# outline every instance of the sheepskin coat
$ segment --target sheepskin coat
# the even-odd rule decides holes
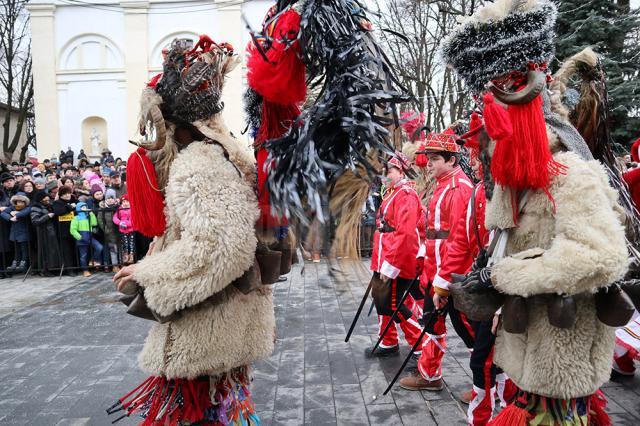
[[[568,167],[566,174],[555,177],[549,189],[556,207],[542,190],[533,192],[520,215],[516,227],[513,223],[513,216],[508,193],[497,186],[486,211],[486,226],[492,228],[509,229],[506,256],[493,265],[492,280],[498,290],[507,294],[527,297],[528,330],[523,334],[510,334],[499,328],[495,350],[495,361],[521,389],[541,395],[566,399],[590,395],[609,379],[615,331],[597,320],[593,293],[622,277],[627,269],[627,252],[620,206],[616,203],[618,195],[610,186],[604,168],[596,161],[584,161],[571,151],[554,153],[554,159]],[[548,293],[575,295],[577,307],[577,322],[570,329],[561,329],[550,325],[547,312]]]
[[[214,376],[270,355],[273,349],[275,322],[271,292],[268,287],[262,287],[248,294],[243,294],[230,284],[253,264],[257,242],[255,236],[254,225],[258,217],[258,207],[250,176],[240,172],[251,170],[255,173],[250,152],[245,153],[238,143],[227,136],[215,138],[226,148],[227,159],[220,145],[194,142],[180,152],[172,163],[166,190],[167,229],[163,238],[159,240],[153,252],[137,264],[133,277],[143,288],[149,307],[164,316],[189,307],[175,320],[164,324],[154,323],[139,357],[140,368],[152,375],[163,375],[169,378],[193,378],[203,375]]]

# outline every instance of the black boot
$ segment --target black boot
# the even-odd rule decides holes
[[[7,269],[8,272],[14,272],[18,265],[18,263],[15,259]]]
[[[391,347],[387,348],[380,347],[376,348],[375,352],[373,352],[373,347],[365,349],[365,358],[382,357],[386,357],[395,355],[399,355],[399,344]]]
[[[21,272],[25,272],[27,269],[27,264],[25,260],[21,261],[15,269],[14,272],[21,273]]]

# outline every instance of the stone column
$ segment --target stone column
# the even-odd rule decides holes
[[[148,1],[128,0],[121,0],[120,4],[124,10],[124,43],[123,47],[125,64],[126,98],[127,135],[134,138],[138,137],[137,127],[140,96],[148,79],[148,17],[147,13],[149,5]],[[128,144],[131,153],[133,151],[134,145]]]
[[[242,64],[238,65],[236,69],[231,72],[225,83],[222,99],[225,105],[223,113],[224,118],[227,125],[233,134],[240,139],[247,140],[240,132],[245,128],[243,106],[243,74],[245,70],[243,57]],[[241,17],[242,10],[240,4],[235,4],[228,6],[224,6],[220,5],[220,1],[215,2],[222,7],[217,10],[220,39],[215,42],[229,42],[234,48],[236,53],[244,57],[245,46],[242,44],[243,40],[244,24]]]
[[[57,91],[55,33],[54,29],[55,19],[55,4],[29,4],[25,6],[30,13],[32,64],[34,87],[34,107],[37,142],[37,157],[41,161],[55,153],[57,157],[60,150],[60,140]]]

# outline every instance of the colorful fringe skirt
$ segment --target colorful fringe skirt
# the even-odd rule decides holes
[[[120,414],[112,423],[138,413],[143,419],[140,426],[215,426],[230,425],[255,426],[260,425],[260,421],[254,409],[249,390],[249,380],[246,368],[239,368],[220,377],[203,376],[195,379],[167,379],[161,376],[150,377],[116,402],[107,412],[109,415]]]
[[[515,401],[500,412],[488,425],[492,426],[526,426],[530,425],[543,426],[611,426],[611,421],[605,410],[607,402],[606,396],[599,390],[591,396],[570,399],[568,400],[546,397],[523,391],[518,391]]]

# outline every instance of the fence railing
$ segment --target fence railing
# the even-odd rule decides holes
[[[0,252],[0,274],[24,274],[25,279],[31,274],[42,273],[61,276],[66,272],[73,272],[98,268],[120,267],[127,263],[133,263],[146,253],[150,240],[138,233],[124,234],[120,232],[117,225],[112,222],[115,211],[107,209],[92,210],[98,221],[98,226],[93,228],[86,243],[79,246],[70,232],[70,221],[60,221],[58,216],[53,217],[43,224],[36,225],[31,222],[30,218],[26,218],[29,234],[29,239],[25,243],[9,242],[10,222],[6,222],[8,226],[0,226],[0,241],[8,243],[2,245]],[[18,252],[25,251],[26,246],[26,270],[17,271],[10,269]],[[128,258],[129,251],[133,255]],[[122,241],[127,237],[129,241]],[[126,247],[131,250],[122,250]]]

